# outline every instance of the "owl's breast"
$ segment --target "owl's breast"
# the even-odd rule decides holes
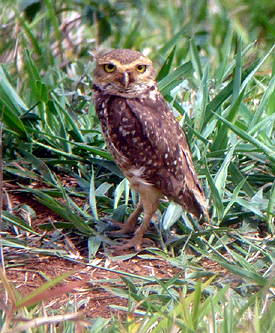
[[[164,100],[160,99],[155,103],[151,100],[142,101],[132,99],[128,100],[124,98],[114,96],[110,96],[107,99],[99,101],[97,108],[98,115],[101,121],[104,137],[109,150],[113,156],[116,162],[128,179],[135,184],[147,184],[155,187],[159,189],[168,197],[177,196],[184,186],[187,177],[190,172],[194,173],[193,168],[189,161],[190,152],[183,133]]]
[[[143,125],[132,111],[127,104],[127,99],[117,96],[108,96],[104,97],[99,95],[95,99],[96,110],[102,126],[102,131],[108,148],[114,158],[114,159],[123,172],[132,169],[132,170],[140,168],[144,162],[142,155],[145,150],[150,154],[153,154],[153,149],[145,133],[144,132]]]

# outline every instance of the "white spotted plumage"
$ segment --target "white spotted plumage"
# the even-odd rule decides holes
[[[181,205],[188,211],[198,217],[203,215],[207,218],[206,202],[203,190],[196,173],[188,145],[183,131],[158,89],[155,80],[155,74],[151,60],[135,51],[127,50],[114,50],[98,58],[94,74],[94,97],[97,113],[101,122],[104,136],[108,147],[118,165],[129,180],[131,185],[140,195],[140,203],[134,213],[129,218],[122,229],[122,233],[133,229],[132,225],[136,224],[138,213],[144,210],[143,224],[136,232],[133,240],[128,247],[134,246],[139,249],[143,234],[146,229],[151,218],[157,208],[160,197],[165,196]],[[114,70],[110,73],[105,70],[105,66],[111,64]]]

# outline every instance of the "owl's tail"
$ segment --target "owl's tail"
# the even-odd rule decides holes
[[[179,204],[187,211],[193,215],[198,219],[202,219],[206,221],[210,221],[210,219],[207,208],[208,208],[206,201],[205,195],[202,189],[197,187],[195,189],[191,189],[187,187],[186,186],[183,190],[182,188],[180,195],[176,198],[172,198],[173,200]],[[180,200],[177,198],[181,198]]]

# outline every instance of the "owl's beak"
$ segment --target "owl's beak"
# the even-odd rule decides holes
[[[126,90],[129,84],[129,74],[127,72],[123,72],[118,79],[119,81],[123,86],[125,90]]]

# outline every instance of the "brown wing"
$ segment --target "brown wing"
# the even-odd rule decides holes
[[[117,163],[122,169],[129,168],[142,169],[143,171],[140,177],[147,182],[152,184],[161,191],[164,195],[180,204],[186,209],[198,217],[202,213],[206,213],[203,190],[197,177],[192,161],[190,151],[184,133],[164,99],[160,93],[150,94],[148,91],[148,95],[143,95],[139,98],[127,99],[115,96],[111,96],[103,104],[100,99],[96,100],[96,106],[108,147],[114,156]]]
[[[159,93],[153,98],[144,98],[141,104],[139,99],[128,99],[127,103],[131,110],[144,126],[144,132],[154,150],[150,167],[154,167],[150,175],[151,180],[157,188],[161,190],[165,195],[174,201],[182,205],[185,209],[198,216],[202,213],[207,216],[205,198],[203,190],[194,168],[190,151],[184,132],[175,118],[172,111],[168,106],[162,95]]]

